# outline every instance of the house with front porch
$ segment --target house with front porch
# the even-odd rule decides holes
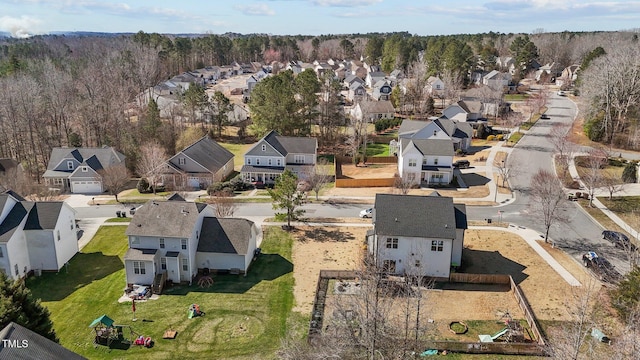
[[[166,161],[162,168],[161,175],[161,181],[167,188],[174,189],[181,189],[185,188],[196,189],[205,189],[214,182],[224,181],[234,170],[234,155],[229,151],[207,136],[203,137],[176,154]]]
[[[439,135],[435,135],[434,138],[424,139],[400,138],[398,142],[398,172],[400,177],[416,184],[427,187],[431,185],[448,185],[453,179],[453,161],[454,153],[453,144],[450,138],[444,139],[438,138]]]
[[[48,186],[58,188],[63,191],[69,191],[72,193],[101,193],[106,190],[100,174],[101,170],[113,166],[124,166],[125,162],[125,155],[117,151],[112,147],[105,146],[100,148],[77,148],[57,147],[52,149],[47,169],[43,175],[45,182]]]
[[[317,155],[317,139],[313,138],[281,136],[274,130],[272,130],[246,152],[244,156],[244,164],[241,170],[241,176],[245,182],[259,182],[265,184],[273,184],[279,175],[288,169],[300,178],[314,171]]]
[[[79,251],[74,209],[64,202],[60,201],[52,201],[36,202],[28,201],[12,191],[8,191],[0,194],[0,270],[9,278],[14,280],[24,277],[31,272],[50,271],[58,271]]]
[[[151,200],[137,210],[126,231],[128,238],[128,249],[124,258],[127,285],[157,285],[164,278],[173,283],[191,282],[198,273],[199,269],[205,271],[234,271],[246,274],[255,252],[259,230],[253,222],[243,219],[224,219],[215,217],[214,209],[206,204],[178,200],[166,201]]]
[[[411,276],[424,276],[439,279],[448,279],[452,270],[461,266],[465,232],[467,225],[466,208],[464,204],[454,204],[452,198],[440,196],[436,191],[428,196],[399,195],[395,194],[377,194],[373,210],[373,229],[367,232],[367,248],[379,269],[390,275]]]

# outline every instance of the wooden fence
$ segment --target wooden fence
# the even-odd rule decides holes
[[[353,158],[351,157],[335,155],[334,159],[335,173],[335,187],[340,188],[378,187],[390,187],[394,186],[395,180],[394,178],[383,178],[357,179],[343,178],[342,165],[344,163],[353,163]],[[372,164],[393,164],[397,163],[397,157],[393,156],[389,156],[385,157],[367,157],[367,163]]]
[[[340,188],[349,188],[372,187],[390,187],[394,186],[395,180],[394,178],[375,178],[373,179],[336,179],[335,183],[335,187]]]
[[[310,322],[307,341],[312,342],[322,331],[326,297],[328,289],[329,280],[334,279],[345,280],[356,279],[358,274],[354,271],[348,270],[320,270],[313,306],[312,314]]]
[[[497,274],[481,274],[459,273],[451,273],[449,279],[450,282],[466,283],[481,284],[497,284],[510,285],[511,280],[509,275]]]

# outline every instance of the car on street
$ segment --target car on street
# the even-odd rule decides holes
[[[373,208],[370,208],[363,210],[359,213],[359,217],[364,218],[371,218],[372,216]]]
[[[620,274],[610,262],[603,257],[599,256],[594,251],[589,251],[582,256],[583,265],[591,270],[600,280],[605,282],[614,283],[620,280],[621,276]]]
[[[545,120],[546,120],[550,119],[549,115],[545,114],[547,113],[542,113],[544,114],[541,114],[540,119]]]
[[[462,169],[465,168],[469,168],[470,166],[470,162],[467,160],[458,160],[453,163],[453,167],[456,168]]]
[[[565,92],[561,90],[557,92],[557,95],[560,96],[566,96]]]
[[[602,235],[603,239],[607,240],[615,245],[615,247],[622,249],[629,249],[635,252],[636,247],[626,235],[620,232],[608,230],[603,230]]]

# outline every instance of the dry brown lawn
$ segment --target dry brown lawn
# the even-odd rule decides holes
[[[382,178],[393,178],[398,170],[397,164],[371,164],[366,166],[356,166],[352,164],[342,164],[342,170],[343,176],[350,178],[357,179]]]

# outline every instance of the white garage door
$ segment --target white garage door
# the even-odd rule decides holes
[[[100,181],[71,181],[71,193],[101,193],[102,191],[101,185]]]
[[[199,189],[200,185],[199,178],[191,177],[189,177],[188,180],[188,186],[195,189]]]

